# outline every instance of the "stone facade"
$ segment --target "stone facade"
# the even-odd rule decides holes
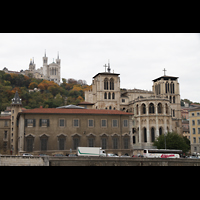
[[[74,108],[75,109],[53,108],[50,109],[40,108],[38,109],[26,110],[18,114],[19,125],[18,128],[18,153],[30,152],[35,155],[42,153],[52,155],[56,153],[69,154],[71,149],[73,153],[76,153],[76,148],[79,146],[87,146],[101,147],[111,153],[118,153],[116,154],[126,153],[130,154],[131,149],[130,136],[130,120],[132,114],[119,111],[95,111],[97,110]]]
[[[168,76],[165,75],[155,79],[153,81],[152,91],[137,89],[128,89],[130,90],[120,88],[120,79],[119,74],[110,72],[110,66],[108,63],[108,71],[96,74],[93,78],[92,85],[92,90],[85,92],[85,101],[93,103],[93,109],[102,109],[119,110],[124,111],[129,113],[133,113],[132,122],[132,129],[131,133],[132,147],[134,149],[140,149],[146,147],[153,148],[152,144],[156,137],[169,131],[174,131],[178,133],[178,134],[182,134],[182,121],[181,116],[180,93],[179,88],[178,77]]]

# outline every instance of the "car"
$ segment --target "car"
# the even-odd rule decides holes
[[[120,157],[114,154],[107,154],[107,157]]]
[[[33,156],[33,155],[29,153],[25,153],[21,156]]]

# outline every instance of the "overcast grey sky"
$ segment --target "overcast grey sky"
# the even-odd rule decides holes
[[[200,94],[199,90],[200,80],[199,76],[200,62],[200,35],[195,33],[165,33],[122,33],[43,33],[15,33],[0,33],[0,70],[6,67],[10,70],[18,71],[28,69],[31,57],[33,57],[37,68],[42,67],[42,59],[46,48],[46,54],[48,58],[48,64],[52,63],[57,57],[58,50],[61,61],[61,78],[67,78],[82,79],[86,80],[88,84],[91,84],[93,76],[100,72],[106,71],[103,65],[108,63],[108,59],[110,60],[111,72],[120,73],[121,88],[133,89],[134,88],[152,90],[152,80],[161,76],[164,74],[162,70],[165,68],[167,70],[166,75],[175,76],[179,77],[181,99],[187,98],[193,101],[200,102]]]

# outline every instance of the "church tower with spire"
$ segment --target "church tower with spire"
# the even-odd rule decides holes
[[[16,155],[18,151],[18,132],[17,128],[18,130],[17,123],[17,117],[18,113],[22,111],[22,101],[19,97],[18,91],[17,90],[13,99],[12,98],[11,109],[11,130],[10,135],[11,133],[10,137],[11,141],[10,142],[11,146],[10,147],[10,151],[12,155]]]
[[[48,57],[46,57],[46,51],[45,49],[45,54],[43,58],[43,73],[44,79],[48,79]]]

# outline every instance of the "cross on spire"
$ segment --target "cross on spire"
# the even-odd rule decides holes
[[[106,64],[102,66],[105,67],[105,73],[106,71],[106,66],[107,68]]]
[[[164,70],[164,76],[166,76],[165,72],[168,71],[164,68],[163,72]]]

